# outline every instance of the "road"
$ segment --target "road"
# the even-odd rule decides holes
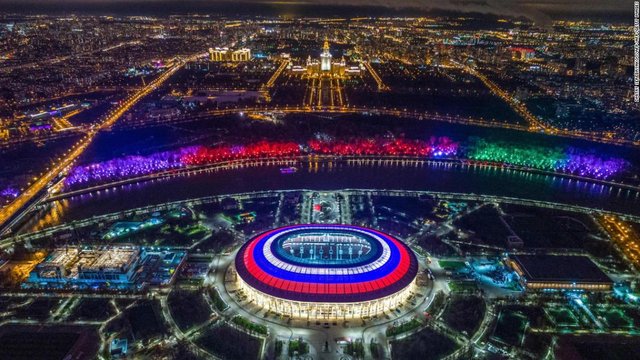
[[[571,211],[586,214],[594,214],[592,213],[614,215],[625,221],[640,222],[640,216],[604,211],[587,207],[558,203],[519,198],[489,195],[430,191],[387,190],[369,189],[345,189],[340,191],[352,195],[368,196],[372,194],[383,196],[430,196],[440,199],[451,201],[466,201],[503,203],[552,209]],[[219,201],[224,198],[229,197],[244,199],[273,196],[273,191],[257,191],[253,192],[215,195],[203,197],[186,199],[160,204],[147,206],[134,209],[128,209],[108,214],[98,215],[85,219],[76,221],[72,224],[66,223],[49,227],[43,230],[31,233],[5,237],[0,240],[0,249],[10,246],[16,241],[30,241],[49,236],[58,232],[75,228],[79,228],[104,221],[112,221],[121,218],[122,214],[127,214],[135,212],[141,214],[170,209],[187,204],[192,205],[200,205]],[[317,190],[305,189],[280,190],[279,193],[292,192],[313,192]]]
[[[105,119],[97,125],[89,130],[86,134],[60,157],[52,163],[50,168],[43,174],[39,177],[33,179],[33,182],[28,185],[28,188],[9,204],[0,210],[0,235],[5,234],[9,229],[6,224],[20,214],[26,205],[30,204],[33,199],[44,191],[58,178],[67,171],[71,166],[84,152],[88,148],[99,133],[104,130],[111,128],[118,120],[121,116],[139,101],[160,86],[187,62],[199,57],[203,56],[203,54],[198,54],[186,59],[178,62],[172,67],[168,69],[157,78],[125,100],[115,109],[109,113]]]
[[[31,68],[35,68],[47,65],[51,65],[66,61],[67,60],[81,56],[96,54],[103,52],[107,52],[121,47],[130,45],[141,44],[141,41],[137,40],[132,40],[134,41],[122,42],[100,49],[91,50],[83,52],[70,54],[71,55],[60,56],[52,58],[48,58],[44,60],[0,68],[0,72],[9,72],[17,70]]]

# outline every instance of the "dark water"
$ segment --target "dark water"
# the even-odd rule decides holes
[[[563,203],[640,215],[640,196],[638,192],[547,175],[526,173],[517,171],[486,168],[462,168],[458,166],[441,164],[415,168],[403,167],[343,166],[335,168],[322,167],[316,171],[301,169],[295,174],[281,175],[278,167],[264,167],[212,172],[189,176],[182,176],[136,184],[125,185],[115,189],[103,190],[98,193],[81,195],[55,202],[47,221],[47,225],[90,217],[96,215],[167,202],[214,195],[267,190],[304,189],[318,190],[359,189],[415,190],[483,194]]]

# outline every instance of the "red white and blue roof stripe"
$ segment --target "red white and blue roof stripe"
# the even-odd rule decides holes
[[[345,303],[367,301],[389,296],[405,288],[414,280],[418,270],[417,259],[411,250],[402,242],[387,234],[372,229],[350,225],[339,225],[310,224],[282,227],[268,231],[257,236],[242,246],[235,260],[236,269],[243,281],[258,291],[275,297],[304,302],[332,302]],[[375,256],[366,257],[366,261],[346,264],[342,266],[333,266],[293,261],[290,257],[282,256],[283,251],[279,245],[278,240],[293,234],[301,234],[307,232],[320,232],[349,234],[370,240]]]

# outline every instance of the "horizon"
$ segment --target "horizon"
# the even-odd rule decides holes
[[[505,17],[513,19],[525,18],[539,25],[545,26],[554,21],[560,20],[633,23],[632,9],[628,9],[619,1],[614,4],[600,2],[586,6],[575,7],[575,2],[566,2],[562,1],[542,6],[533,6],[508,4],[497,6],[485,1],[436,2],[424,4],[420,4],[410,0],[398,3],[387,4],[383,1],[365,3],[357,0],[319,4],[305,1],[249,1],[233,2],[234,6],[229,7],[230,1],[174,0],[97,0],[93,1],[71,0],[51,2],[44,0],[1,0],[0,5],[0,12],[15,15],[81,15],[146,16],[164,17],[174,15],[191,15],[235,16],[296,17],[303,18],[326,17],[357,17],[362,16],[383,17],[457,16],[464,14],[476,17]]]

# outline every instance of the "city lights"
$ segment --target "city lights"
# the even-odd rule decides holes
[[[486,359],[546,360],[631,358],[640,353],[640,110],[634,94],[638,78],[638,6],[603,0],[417,2],[295,1],[0,0],[0,359],[334,360],[415,359],[425,360]]]

